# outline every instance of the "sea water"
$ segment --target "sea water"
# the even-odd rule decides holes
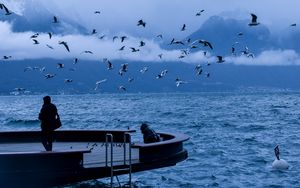
[[[188,159],[179,163],[175,166],[141,172],[133,174],[133,183],[135,187],[238,187],[300,187],[300,93],[286,92],[262,92],[258,93],[234,92],[230,93],[180,93],[136,94],[58,95],[53,95],[52,100],[57,106],[63,125],[61,129],[78,129],[82,130],[99,129],[134,129],[138,131],[133,134],[133,142],[141,141],[141,134],[138,128],[142,122],[146,122],[158,132],[179,132],[187,135],[191,138],[183,144],[188,152]],[[40,124],[38,120],[38,114],[42,104],[42,95],[22,95],[18,96],[0,96],[0,131],[36,130],[40,130]],[[274,153],[274,147],[278,144],[280,145],[281,157],[290,164],[290,169],[283,171],[274,170],[271,166],[275,158]],[[64,187],[107,187],[110,179],[99,179],[70,185]],[[123,175],[119,179],[126,180],[127,176]]]

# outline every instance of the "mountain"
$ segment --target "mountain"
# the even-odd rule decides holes
[[[278,45],[274,41],[270,32],[268,28],[262,24],[257,26],[253,27],[248,26],[248,20],[242,20],[230,19],[224,18],[220,16],[212,16],[202,24],[200,28],[182,40],[182,41],[186,41],[190,40],[190,43],[185,42],[185,46],[179,45],[170,45],[165,43],[163,47],[167,49],[175,49],[186,48],[191,46],[193,41],[196,41],[200,39],[210,42],[213,47],[213,50],[203,46],[203,45],[196,42],[193,44],[199,46],[198,48],[191,50],[193,51],[204,50],[209,52],[214,55],[220,55],[224,56],[231,55],[231,49],[233,46],[239,55],[247,47],[251,53],[257,54],[265,50],[270,49]]]
[[[34,7],[28,7],[22,15],[20,15],[13,13],[9,15],[5,15],[4,12],[0,12],[0,21],[5,21],[10,23],[12,27],[12,32],[24,32],[29,31],[36,32],[40,32],[44,33],[51,32],[55,34],[62,34],[60,35],[69,34],[89,34],[88,30],[83,26],[76,22],[70,19],[64,18],[58,18],[59,22],[57,23],[53,23],[53,19],[54,15],[50,12],[46,10],[42,7],[39,9],[34,9]]]
[[[282,49],[293,49],[298,53],[300,53],[300,47],[299,43],[300,33],[300,29],[297,27],[296,27],[289,26],[282,31],[281,30],[281,35],[279,37],[278,42],[278,46]]]
[[[118,61],[113,61],[114,70],[107,70],[107,65],[99,61],[80,61],[78,64],[74,65],[72,60],[38,59],[40,60],[6,61],[0,61],[1,65],[0,74],[0,94],[8,94],[11,92],[16,91],[15,88],[24,88],[31,93],[49,93],[54,94],[63,93],[67,94],[90,93],[120,93],[125,92],[118,89],[122,84],[126,89],[126,93],[151,92],[192,92],[215,91],[233,91],[250,88],[258,88],[300,90],[300,82],[295,82],[299,77],[300,66],[279,66],[275,67],[267,66],[238,66],[230,64],[212,64],[209,66],[203,65],[203,75],[196,75],[195,70],[195,65],[180,62],[158,63],[150,63]],[[123,63],[128,63],[128,70],[122,77],[117,73]],[[41,72],[38,70],[28,70],[24,71],[27,66],[33,67],[37,66],[41,67],[45,66],[47,71]],[[166,69],[168,70],[166,76],[160,79],[155,78],[161,71]],[[188,83],[176,87],[175,80],[177,77]],[[94,90],[96,86],[96,82],[107,78],[107,81],[101,84],[97,90]],[[142,74],[139,71],[146,65],[149,69],[146,73]],[[44,75],[48,73],[57,75],[53,78],[46,79]],[[57,68],[57,63],[62,63],[65,65],[62,69]],[[64,79],[73,79],[72,83],[65,83]],[[133,82],[128,82],[128,78],[134,78]],[[205,76],[209,71],[210,77]],[[75,70],[70,71],[71,68]]]
[[[237,50],[245,50],[246,45],[252,53],[256,54],[269,48],[274,47],[274,44],[271,39],[272,39],[271,34],[268,28],[262,24],[252,27],[248,26],[248,20],[244,20],[226,19],[222,17],[218,16],[212,16],[196,31],[186,38],[189,38],[193,41],[199,39],[203,39],[209,41],[214,48],[212,53],[222,55],[227,55],[231,53],[231,47],[233,46],[237,48]],[[237,34],[241,33],[241,35]]]

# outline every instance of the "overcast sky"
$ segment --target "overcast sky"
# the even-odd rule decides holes
[[[96,29],[100,34],[111,35],[118,35],[125,34],[130,36],[126,46],[135,46],[141,40],[146,41],[147,45],[142,53],[136,54],[115,52],[122,44],[109,41],[96,42],[89,36],[72,35],[62,36],[54,36],[53,40],[48,40],[46,34],[39,36],[40,43],[44,45],[43,48],[32,45],[31,39],[27,37],[34,33],[29,31],[25,33],[13,33],[9,23],[0,23],[0,38],[2,43],[6,41],[8,43],[0,48],[0,55],[11,55],[16,59],[49,57],[62,58],[72,58],[79,55],[84,50],[98,49],[93,56],[83,55],[79,58],[92,59],[98,59],[106,57],[117,59],[122,59],[150,61],[160,61],[156,54],[163,53],[166,61],[172,61],[176,60],[180,52],[175,50],[169,51],[161,49],[158,42],[148,37],[163,34],[168,37],[174,36],[180,38],[188,35],[200,28],[202,23],[210,17],[214,15],[218,15],[229,18],[234,18],[240,20],[250,20],[250,13],[255,13],[258,17],[258,21],[269,27],[271,32],[277,35],[293,23],[300,23],[300,1],[294,0],[185,0],[113,0],[21,0],[7,0],[2,2],[11,10],[20,15],[37,19],[43,12],[54,15],[63,20],[71,20],[80,24],[89,30]],[[299,63],[299,55],[291,49],[276,49],[271,51],[263,52],[254,60],[250,61],[264,60],[272,54],[281,54],[283,59],[287,58],[290,59],[292,64]],[[188,57],[183,61],[192,62],[196,62],[200,60],[204,60],[203,54],[199,52]],[[66,53],[63,48],[57,45],[57,41],[63,41],[67,41],[71,49],[71,53]],[[137,28],[136,24],[139,19],[143,19],[148,25],[144,28]],[[248,64],[250,60],[244,61],[244,58],[227,58],[234,62]],[[54,52],[45,47],[45,43],[56,47]],[[200,17],[194,15],[202,9],[205,10]],[[187,28],[185,32],[179,31],[184,23]],[[99,15],[94,14],[94,11],[101,11]],[[267,58],[266,62],[270,61],[274,58]],[[277,61],[272,64],[281,64]],[[32,51],[38,52],[33,54]],[[212,56],[207,59],[211,60]]]
[[[90,27],[99,26],[120,30],[128,28],[134,28],[137,19],[144,19],[152,30],[161,31],[165,33],[169,33],[179,28],[182,25],[176,25],[179,23],[186,23],[189,27],[188,31],[192,32],[198,28],[210,16],[222,14],[231,17],[239,19],[249,19],[249,13],[254,13],[259,17],[259,21],[278,30],[284,28],[291,23],[295,23],[300,21],[300,14],[299,9],[300,5],[300,1],[294,0],[206,0],[189,0],[185,1],[179,0],[174,0],[170,1],[166,0],[93,0],[86,1],[82,0],[32,0],[33,4],[23,0],[32,6],[39,2],[45,6],[51,12],[78,19]],[[95,20],[94,10],[101,10],[101,16]],[[195,17],[195,14],[203,9],[205,10],[201,17]]]

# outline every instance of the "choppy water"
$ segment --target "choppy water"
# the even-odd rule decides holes
[[[266,93],[196,93],[168,94],[124,94],[84,95],[64,95],[52,96],[53,102],[57,105],[62,121],[64,129],[125,129],[130,128],[139,130],[140,123],[146,120],[156,131],[171,132],[181,132],[190,136],[190,140],[183,145],[189,151],[189,158],[176,166],[132,174],[134,185],[138,187],[300,187],[300,124],[299,120],[300,114],[300,93]],[[0,130],[39,130],[38,113],[42,104],[42,96],[0,96]],[[276,144],[280,145],[281,155],[290,165],[290,169],[285,171],[278,171],[271,168],[274,157],[274,148]],[[72,185],[68,187],[105,187],[110,180],[101,179]],[[135,141],[141,139],[139,131],[134,136]],[[124,175],[121,179],[126,179]]]

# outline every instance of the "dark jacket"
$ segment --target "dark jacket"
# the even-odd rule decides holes
[[[48,104],[43,104],[43,105],[40,111],[39,115],[39,119],[41,122],[41,127],[42,131],[53,130],[50,128],[54,126],[57,113],[57,109],[55,105],[51,103]]]
[[[145,128],[144,126],[142,130],[144,143],[148,143],[159,142],[160,140],[160,138],[158,134],[152,129],[147,126]]]

